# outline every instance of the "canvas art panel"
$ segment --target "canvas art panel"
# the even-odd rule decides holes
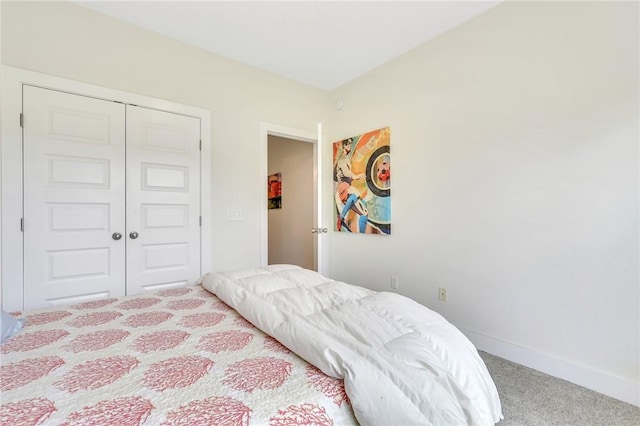
[[[276,173],[268,176],[268,209],[278,209],[282,208],[282,173]]]
[[[333,177],[335,208],[335,230],[341,232],[389,235],[391,231],[390,209],[391,201],[390,128],[386,127],[333,143]]]

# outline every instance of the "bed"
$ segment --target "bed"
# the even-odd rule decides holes
[[[164,290],[137,296],[101,300],[26,313],[25,328],[0,346],[0,423],[15,425],[57,424],[72,425],[311,425],[494,424],[501,418],[500,403],[495,386],[475,348],[461,333],[439,315],[406,298],[392,293],[379,293],[326,278],[316,272],[289,265],[274,265],[263,268],[205,275],[197,286]]]
[[[0,424],[16,426],[31,425],[261,425],[290,425],[294,424],[341,425],[357,424],[341,381],[327,376],[257,329],[214,295],[199,286],[156,291],[139,296],[116,298],[30,312],[19,316],[27,319],[24,328],[0,346]]]

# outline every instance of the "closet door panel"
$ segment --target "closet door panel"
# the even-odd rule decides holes
[[[112,233],[124,233],[125,215],[125,144],[124,105],[117,103],[25,85],[23,94],[24,126],[24,309],[30,309],[123,295],[125,291],[125,239],[113,240]]]
[[[135,294],[154,289],[192,284],[200,277],[200,150],[200,119],[134,106],[127,106],[127,294]]]

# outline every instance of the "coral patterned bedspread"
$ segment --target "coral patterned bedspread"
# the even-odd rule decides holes
[[[23,330],[0,346],[0,424],[5,425],[212,425],[343,425],[356,424],[342,381],[327,376],[254,327],[236,312],[200,286],[157,291],[139,296],[108,299],[31,312],[23,316],[28,320]]]

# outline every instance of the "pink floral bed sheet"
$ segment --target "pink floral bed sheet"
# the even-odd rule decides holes
[[[254,327],[235,311],[200,286],[164,290],[137,296],[101,300],[17,315],[28,319],[21,332],[0,346],[0,424],[16,426],[29,425],[228,425],[344,425],[357,424],[341,381],[327,376]]]

